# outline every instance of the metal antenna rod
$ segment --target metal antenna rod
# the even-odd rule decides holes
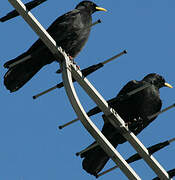
[[[151,86],[152,85],[148,83],[136,89],[131,91],[128,93],[127,92],[127,96],[130,96],[137,93],[138,92],[139,92]],[[126,98],[127,98],[127,97],[126,96]]]
[[[89,67],[82,70],[82,72],[84,76],[86,77],[88,75],[94,72],[100,68],[102,67],[109,62],[110,62],[115,59],[120,57],[121,56],[125,54],[127,54],[127,50],[125,50],[120,53],[100,63],[95,65],[93,65]],[[33,96],[33,99],[37,99],[39,97],[52,91],[58,88],[62,88],[63,86],[63,82],[62,82],[58,84],[38,94]],[[101,20],[99,20],[95,22],[90,26],[92,26],[96,24],[100,22],[97,22]],[[85,73],[83,73],[83,72],[87,72]],[[74,81],[75,83],[75,80]]]
[[[46,1],[47,0],[34,0],[32,1],[31,1],[25,4],[26,7],[28,11],[38,6],[42,3]],[[0,22],[4,22],[13,18],[20,15],[19,14],[16,10],[14,10],[8,13],[8,14],[3,17],[0,18]]]
[[[96,178],[98,178],[112,171],[113,171],[113,170],[118,168],[117,164],[116,166],[115,166],[104,171],[96,176]]]
[[[151,86],[151,84],[145,84],[147,85],[143,85],[143,86],[133,90],[126,94],[126,96],[122,96],[121,99],[119,96],[119,100],[125,100],[125,99],[130,97],[130,96],[139,92],[146,88]],[[59,126],[58,128],[61,129],[65,128],[63,127],[67,127],[67,126],[72,124],[80,120],[77,118],[71,121],[69,121],[69,122]],[[94,114],[93,115],[98,114],[96,113]],[[90,109],[89,113],[91,111]],[[91,116],[92,116],[92,115],[88,115]],[[99,112],[101,112],[100,110]]]
[[[77,118],[71,121],[69,121],[69,122],[59,126],[58,128],[60,129],[64,129],[63,128],[68,126],[80,120]]]
[[[170,143],[171,143],[175,141],[175,138],[173,138],[168,141]]]
[[[54,86],[38,94],[33,96],[33,99],[37,99],[39,97],[52,91],[58,88],[57,84],[56,86]]]
[[[127,50],[124,50],[124,51],[110,58],[109,59],[102,62],[103,65],[108,63],[121,56],[125,54],[127,54]]]
[[[97,23],[98,24],[102,22],[99,18],[98,20],[91,24],[89,27],[90,29],[93,25],[94,27]]]
[[[76,156],[78,156],[87,151],[96,147],[98,145],[97,141],[96,143],[95,141],[93,145],[91,145],[85,149],[80,152],[78,152],[77,151]]]
[[[172,138],[172,139],[165,141],[161,143],[159,143],[155,145],[151,146],[147,148],[150,154],[152,154],[164,148],[169,145],[171,145],[169,144],[175,141],[175,138]],[[142,159],[139,155],[138,153],[137,153],[133,155],[126,160],[127,163],[131,163],[136,161]],[[100,173],[95,177],[97,178],[102,176],[112,171],[117,168],[119,167],[117,165],[113,167],[106,170],[101,173]]]
[[[175,108],[175,104],[171,105],[166,108],[165,108],[162,110],[150,116],[148,116],[148,119],[151,119],[159,115],[159,114],[163,114],[162,113],[167,111],[173,108],[174,106]]]

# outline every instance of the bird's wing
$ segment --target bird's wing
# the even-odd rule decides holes
[[[68,32],[71,33],[73,33],[75,30],[73,25],[72,24],[72,23],[76,16],[79,12],[79,11],[75,9],[57,18],[50,26],[47,30],[47,31],[56,42],[61,41],[62,41],[67,38],[68,38],[69,35]],[[42,48],[46,48],[46,47],[42,41],[41,39],[38,39],[29,49],[28,51],[29,53],[35,51],[37,49]]]
[[[154,87],[145,88],[145,89],[138,92],[134,94],[123,100],[122,101],[120,97],[124,96],[130,92],[145,85],[146,82],[142,81],[135,81],[135,80],[127,83],[122,89],[117,96],[116,99],[120,99],[115,101],[111,104],[111,107],[115,109],[123,119],[124,121],[128,123],[129,129],[136,135],[139,133],[153,121],[156,117],[152,118],[149,121],[148,116],[160,111],[161,107],[162,104],[158,94],[156,93],[152,96],[153,91],[154,93]],[[104,122],[104,125],[102,131],[105,136],[110,140],[111,138],[111,141],[114,145],[118,143],[123,143],[124,141],[120,135],[119,131],[112,126],[109,122],[107,118],[104,118],[106,116],[103,116]]]
[[[118,97],[115,97],[111,99],[107,100],[107,104],[108,103],[110,107],[114,108],[116,107],[116,103],[117,104],[123,99],[120,97],[123,97],[128,93],[137,88],[141,86],[140,85],[139,82],[134,80],[135,81],[131,81],[124,86],[122,90],[121,90],[117,96]],[[97,106],[95,107],[88,112],[88,116],[90,116],[98,113],[101,112],[100,108]]]
[[[132,95],[129,97],[123,100],[122,100],[127,94],[136,89],[141,87],[144,84],[140,81],[133,80],[129,82],[120,90],[120,91],[116,97],[116,98],[113,99],[113,101],[111,100],[110,106],[116,110],[123,119],[126,122],[134,120],[134,118],[140,118],[135,115],[138,113],[133,111],[137,108],[133,107],[133,101],[137,107],[138,104],[138,112],[139,110],[139,105],[140,99],[137,99],[137,93],[138,93],[139,94],[140,92],[135,93],[132,97]],[[109,122],[107,117],[103,115],[104,125],[102,131],[105,136],[109,138],[113,137],[114,136],[112,132],[116,133],[114,134],[119,134],[119,131],[114,128]],[[115,136],[116,138],[116,135]]]
[[[142,81],[131,80],[133,81],[128,82],[120,91],[117,96],[118,99],[119,96],[123,96],[135,89],[136,89],[140,87],[144,84],[140,82]]]
[[[52,35],[56,33],[55,29],[56,30],[58,30],[60,32],[66,31],[68,27],[70,28],[74,28],[72,23],[73,23],[74,20],[80,12],[79,10],[75,9],[71,11],[67,13],[66,13],[63,15],[57,18],[50,26],[47,30],[50,35]]]

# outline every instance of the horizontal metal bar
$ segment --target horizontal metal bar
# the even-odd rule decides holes
[[[83,69],[84,70],[81,70],[84,76],[87,76],[101,68],[106,64],[109,62],[110,62],[115,59],[127,53],[127,52],[125,49],[124,51],[104,61],[94,65],[88,67]],[[63,82],[62,82],[58,84],[38,94],[33,96],[33,99],[36,99],[41,96],[58,88],[62,88],[63,86]],[[60,68],[57,72],[58,74],[58,72],[61,73],[61,72]],[[93,23],[91,26],[94,24],[95,24],[97,23]],[[75,82],[75,80],[72,81]]]
[[[81,151],[76,153],[76,156],[80,156],[78,155],[82,156],[80,155],[83,154],[85,152],[89,151],[89,150],[94,148],[99,145],[98,144],[97,142],[94,142],[94,144],[89,146],[90,147],[88,147]]]
[[[121,56],[125,54],[127,54],[127,50],[125,50],[120,53],[110,58],[109,59],[102,62],[103,65],[108,63]]]

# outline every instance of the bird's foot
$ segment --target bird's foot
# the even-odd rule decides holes
[[[76,64],[77,69],[80,70],[80,66]]]
[[[75,63],[77,62],[75,62],[73,57],[69,55],[68,56],[70,60],[71,62],[72,60],[72,63],[76,65],[76,66],[80,71],[80,66]]]
[[[73,64],[76,64],[76,62],[75,62],[73,57],[69,55],[68,56],[70,60]]]
[[[68,55],[69,59],[73,62],[74,62],[74,58],[72,56]]]

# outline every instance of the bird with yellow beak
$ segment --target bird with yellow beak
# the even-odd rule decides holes
[[[92,14],[98,11],[108,11],[103,8],[98,6],[94,3],[90,1],[81,1],[75,8],[75,9],[57,18],[51,25],[47,30],[48,32],[56,42],[57,46],[61,46],[64,51],[72,58],[75,58],[83,48],[87,41],[90,33],[92,22]],[[15,58],[5,63],[4,67],[8,69],[4,77],[4,84],[9,91],[12,92],[16,91],[19,89],[33,77],[42,67],[55,61],[55,57],[39,38],[27,51]]]

